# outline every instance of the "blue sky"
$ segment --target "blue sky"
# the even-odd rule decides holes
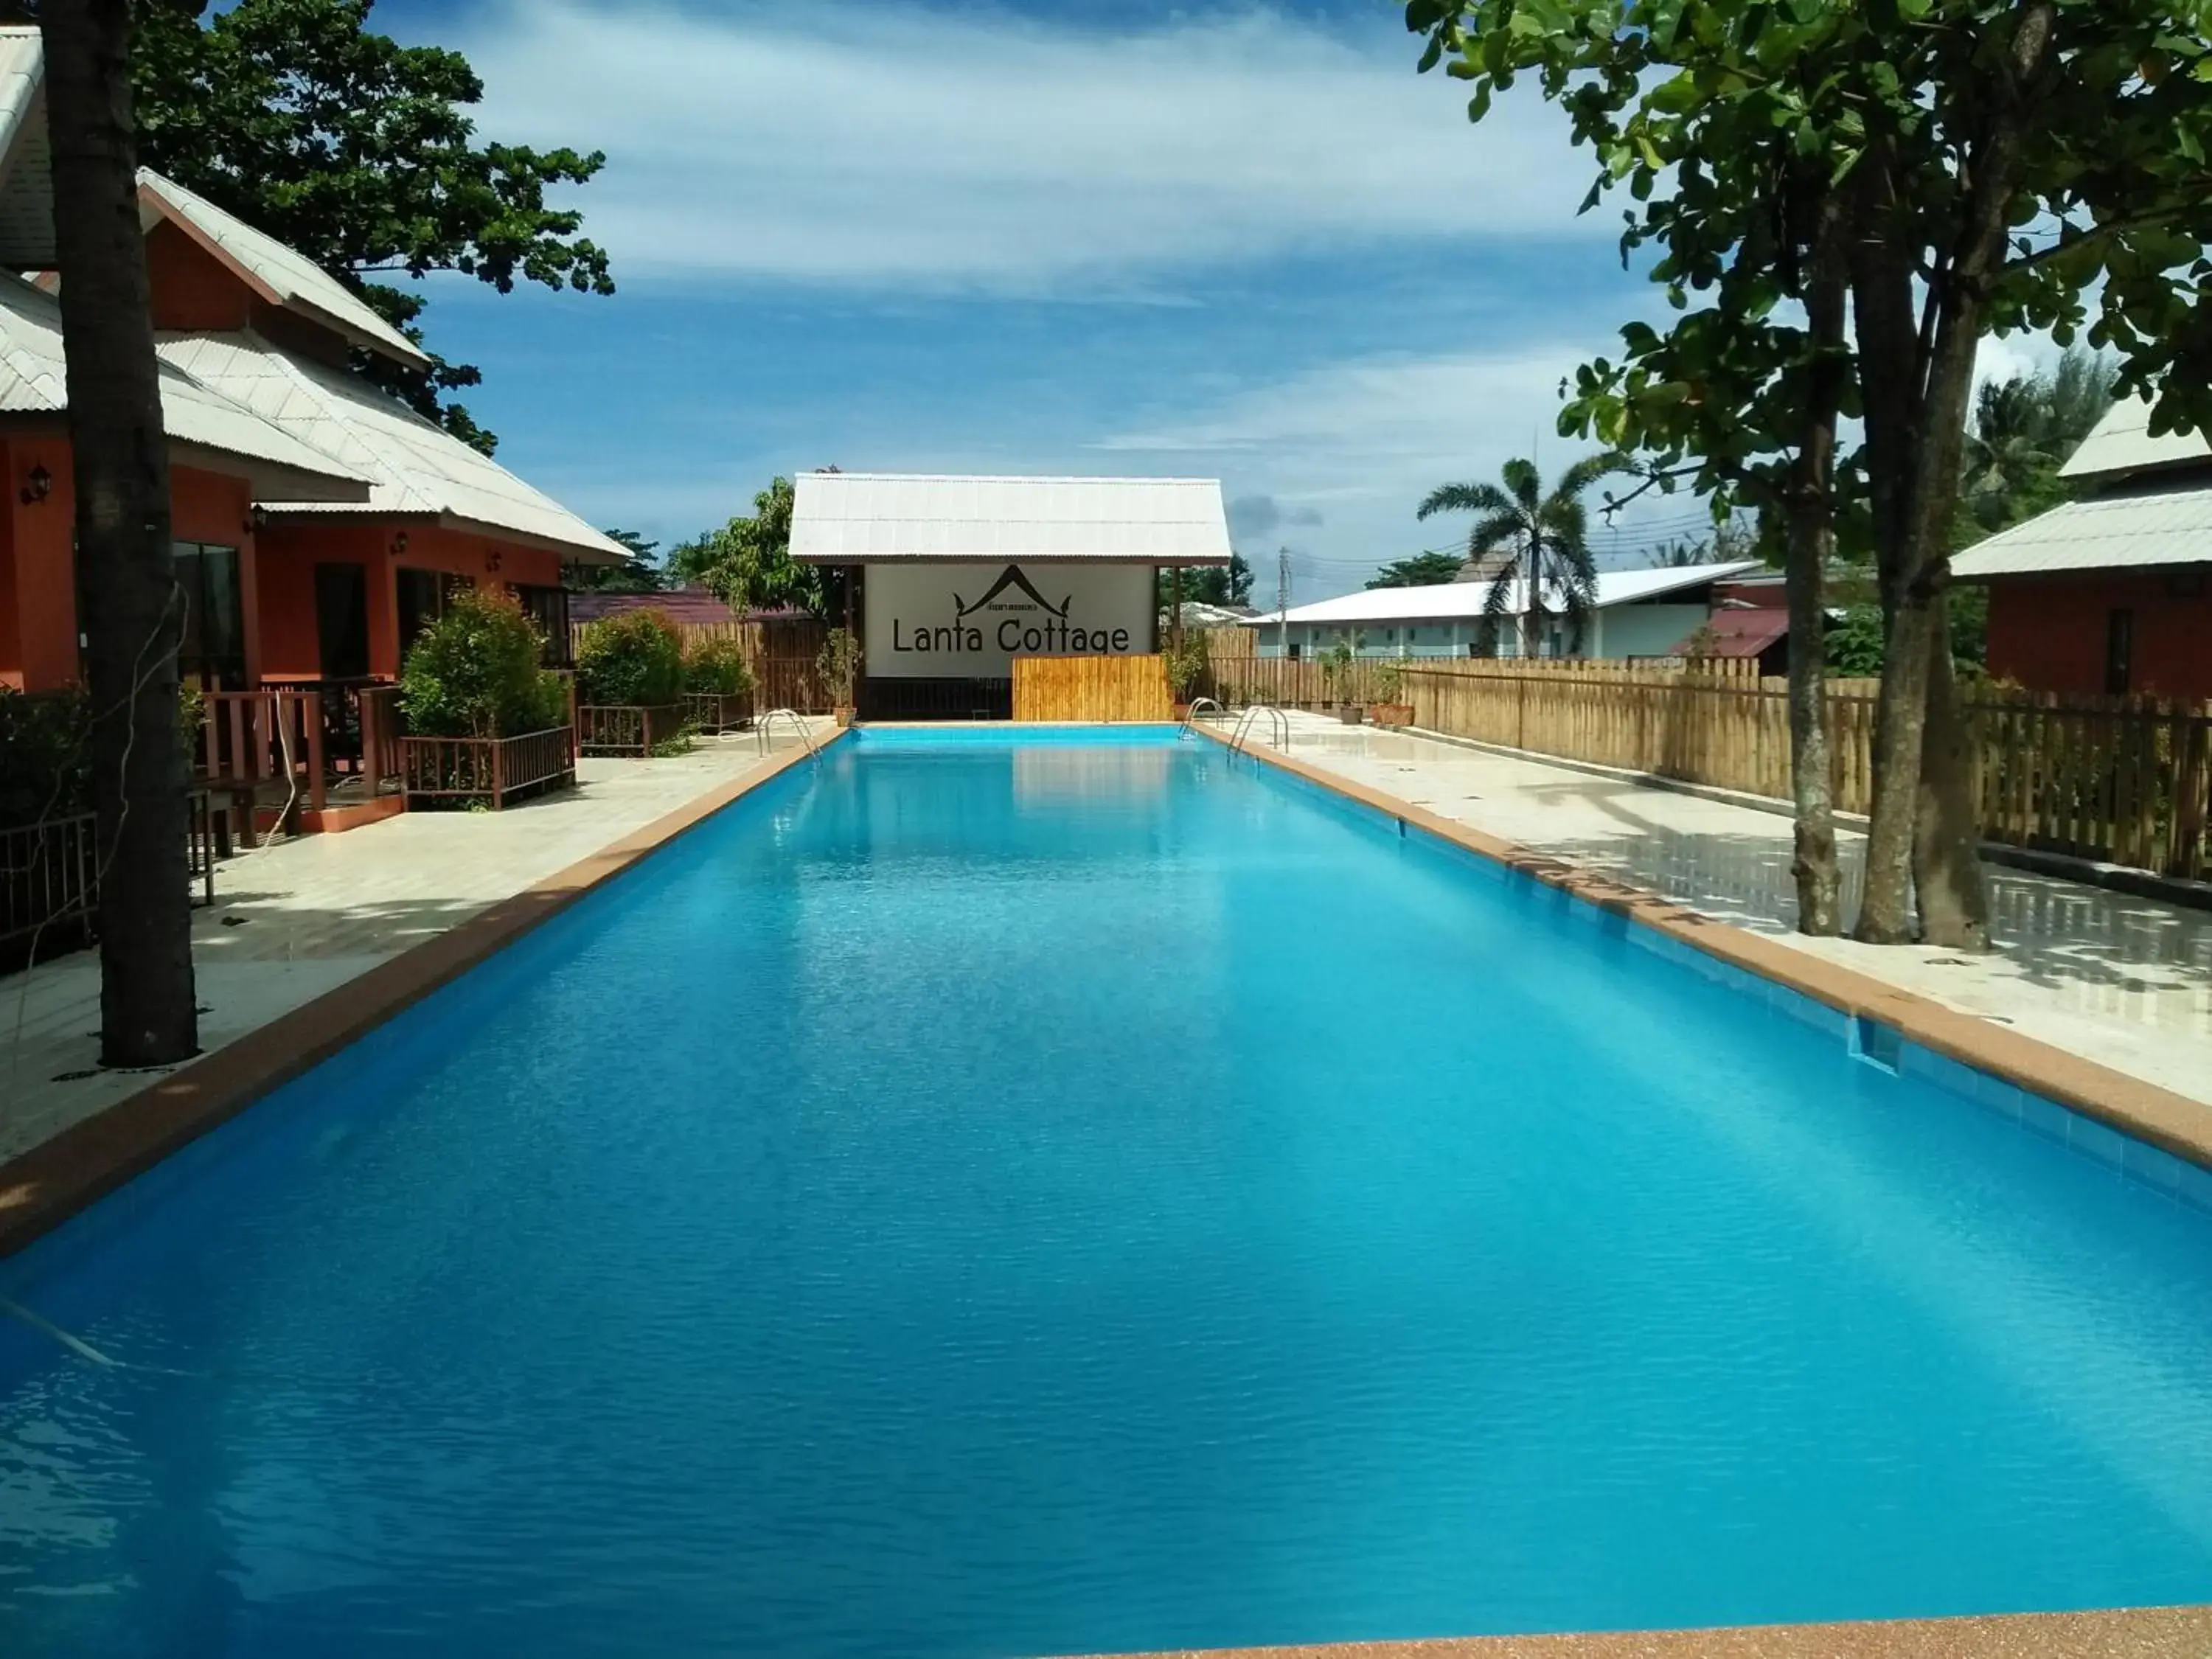
[[[383,0],[377,27],[465,50],[488,84],[481,129],[495,138],[605,149],[608,167],[576,200],[613,261],[618,295],[495,295],[454,278],[435,284],[432,343],[486,370],[469,404],[502,437],[501,459],[594,520],[673,539],[738,512],[772,473],[808,468],[1206,474],[1224,479],[1238,545],[1272,576],[1278,546],[1293,550],[1298,599],[1351,589],[1377,563],[1450,541],[1455,527],[1413,516],[1425,489],[1448,478],[1486,477],[1534,444],[1548,471],[1577,453],[1553,432],[1559,378],[1652,304],[1646,285],[1620,269],[1611,209],[1577,217],[1591,163],[1533,97],[1472,128],[1456,82],[1413,74],[1416,45],[1389,0],[1255,8],[1231,0],[1013,0],[996,7],[901,0],[861,8],[781,0],[641,5],[629,0]],[[1680,497],[1600,538],[1600,554],[1625,562],[1696,511]]]

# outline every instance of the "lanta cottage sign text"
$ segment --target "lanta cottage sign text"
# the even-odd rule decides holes
[[[871,676],[976,678],[1006,678],[1015,655],[1131,654],[1151,650],[1155,575],[1148,565],[1041,564],[879,564],[868,567],[866,590],[866,653]]]

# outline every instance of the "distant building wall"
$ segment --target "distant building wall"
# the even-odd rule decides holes
[[[1996,578],[1989,582],[1988,669],[1992,675],[2037,690],[2098,696],[2113,690],[2189,700],[2212,698],[2212,568],[2191,567],[2168,572],[2122,571]]]

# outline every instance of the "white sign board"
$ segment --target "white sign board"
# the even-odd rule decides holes
[[[1008,678],[1015,655],[1139,655],[1152,651],[1156,597],[1154,569],[1147,565],[1060,563],[941,563],[931,562],[868,565],[865,571],[865,672],[880,678]]]

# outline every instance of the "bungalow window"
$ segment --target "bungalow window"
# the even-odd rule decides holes
[[[180,542],[173,544],[175,575],[185,612],[179,659],[180,676],[210,690],[243,690],[246,678],[243,611],[237,548],[224,545]]]
[[[2130,691],[2131,678],[2133,614],[2132,609],[2114,609],[2108,613],[2105,677],[2105,690],[2109,696],[2124,696]]]
[[[402,566],[395,570],[401,651],[403,655],[426,627],[443,614],[452,593],[466,584],[466,579],[453,573]]]
[[[565,668],[573,666],[568,591],[559,586],[517,585],[514,591],[520,604],[545,636],[544,663],[548,667]]]

